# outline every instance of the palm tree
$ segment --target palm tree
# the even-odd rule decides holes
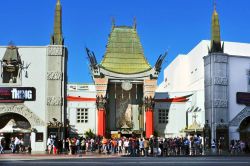
[[[96,136],[92,130],[90,129],[84,133],[85,137],[88,138],[94,138]]]

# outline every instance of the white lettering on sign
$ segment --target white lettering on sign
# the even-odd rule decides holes
[[[32,98],[32,90],[17,90],[17,88],[13,88],[11,91],[12,95],[12,99],[25,99],[28,100],[26,99],[31,100]]]

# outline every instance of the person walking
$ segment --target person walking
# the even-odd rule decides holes
[[[20,141],[20,148],[21,152],[25,152],[25,149],[23,137]]]
[[[147,139],[144,140],[144,145],[145,155],[143,155],[147,157],[148,156],[149,144],[149,140]]]
[[[53,153],[54,155],[58,154],[58,141],[57,137],[54,137],[53,149]]]
[[[122,153],[122,139],[119,139],[118,142],[118,153]]]
[[[67,138],[67,140],[69,144],[69,155],[72,155],[72,139],[71,138]]]
[[[143,156],[145,155],[144,144],[144,142],[142,138],[141,138],[139,142],[140,155]]]
[[[15,140],[13,136],[11,139],[10,146],[12,153],[15,153],[15,142],[14,144]]]
[[[166,137],[163,143],[163,157],[169,156],[168,155],[168,143]]]
[[[211,147],[212,153],[215,154],[216,154],[216,145],[215,138],[212,142]]]
[[[124,142],[125,154],[126,155],[128,155],[129,142],[127,138]]]
[[[15,137],[14,143],[15,147],[14,145],[15,149],[15,150],[18,154],[19,153],[20,147],[20,141],[18,137]]]
[[[4,152],[5,143],[5,139],[3,138],[1,138],[0,143],[0,154],[3,154]]]
[[[50,135],[47,140],[47,145],[48,153],[51,154],[52,152],[52,145],[53,147],[52,143],[52,139]]]
[[[81,145],[79,136],[76,141],[76,153],[79,154],[80,152],[80,146],[81,148],[80,144]]]

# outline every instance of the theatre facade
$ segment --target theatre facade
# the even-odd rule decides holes
[[[54,32],[52,36],[50,45],[44,46],[17,46],[11,43],[7,46],[0,46],[0,119],[0,137],[6,139],[6,147],[9,147],[11,137],[17,137],[24,140],[24,145],[26,146],[31,145],[32,151],[44,151],[46,148],[46,141],[49,135],[56,135],[59,139],[64,137],[63,131],[65,126],[65,89],[67,74],[66,70],[67,54],[67,50],[64,46],[61,23],[61,6],[60,1],[57,1],[55,16]]]
[[[230,140],[241,140],[249,142],[250,128],[249,90],[250,84],[249,80],[250,50],[250,43],[222,42],[220,36],[220,27],[218,14],[215,8],[212,17],[212,28],[211,40],[203,40],[186,55],[178,55],[175,59],[164,71],[164,80],[159,86],[156,91],[156,98],[162,99],[180,95],[187,96],[186,100],[172,101],[163,104],[156,102],[155,109],[155,113],[159,110],[165,110],[168,112],[167,117],[168,121],[164,124],[156,123],[160,120],[155,118],[155,128],[166,137],[168,135],[173,136],[190,134],[195,135],[200,135],[204,137],[205,143],[209,144],[214,140],[223,140],[226,146],[229,145]]]
[[[18,137],[24,140],[25,146],[30,145],[34,151],[44,151],[46,147],[46,139],[53,134],[62,140],[67,136],[83,136],[89,129],[98,136],[116,137],[132,135],[150,137],[154,135],[169,137],[192,135],[200,135],[204,137],[205,143],[220,139],[228,142],[232,139],[239,139],[246,140],[250,137],[250,43],[222,42],[220,36],[219,18],[215,8],[212,17],[212,29],[211,40],[203,40],[186,55],[178,55],[168,66],[164,71],[164,81],[157,87],[157,82],[162,64],[167,54],[160,55],[152,67],[148,61],[144,53],[137,31],[137,25],[135,19],[132,26],[117,26],[113,20],[105,52],[102,61],[98,63],[94,53],[86,47],[86,52],[89,62],[93,84],[79,84],[69,83],[66,87],[67,79],[67,49],[64,45],[64,39],[62,33],[62,8],[59,0],[57,0],[54,23],[54,29],[50,44],[45,46],[17,46],[11,43],[7,46],[0,46],[0,138],[4,137],[8,147],[11,137]]]
[[[90,63],[90,67],[92,72],[92,75],[96,89],[97,96],[96,100],[97,112],[97,135],[103,136],[114,135],[128,135],[135,134],[140,135],[145,134],[147,138],[154,134],[154,121],[153,104],[154,93],[157,86],[157,81],[158,75],[161,69],[161,65],[166,55],[166,54],[160,56],[153,67],[149,64],[144,54],[142,46],[137,32],[135,19],[133,26],[116,26],[114,22],[113,23],[105,53],[102,61],[98,63],[94,54],[88,49],[86,49]]]

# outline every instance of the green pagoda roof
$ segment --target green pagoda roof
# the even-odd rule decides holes
[[[128,74],[132,74],[144,72],[150,70],[151,68],[150,64],[149,64],[144,55],[143,49],[138,35],[135,27],[125,26],[113,26],[111,33],[109,36],[107,47],[104,57],[100,65],[103,68],[109,71],[116,72],[114,73]]]

